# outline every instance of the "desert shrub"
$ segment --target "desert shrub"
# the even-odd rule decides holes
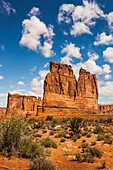
[[[75,117],[71,119],[71,121],[70,126],[73,131],[73,132],[78,133],[80,132],[81,125],[82,119],[83,118]]]
[[[44,123],[44,120],[42,119],[37,122],[34,122],[34,128],[38,129],[42,127],[43,127]]]
[[[83,138],[82,143],[85,143],[87,141],[84,139]]]
[[[44,133],[47,133],[47,130],[45,129],[41,131]]]
[[[98,148],[94,147],[88,147],[86,150],[86,152],[88,152],[93,156],[101,158],[102,154],[102,153]]]
[[[75,142],[77,141],[77,137],[78,136],[74,135],[70,138]]]
[[[27,122],[29,124],[35,124],[33,123],[38,121],[38,120],[34,118],[30,118],[32,119],[28,119]]]
[[[61,138],[60,142],[65,142],[67,140],[65,138]]]
[[[106,162],[104,161],[102,161],[100,162],[101,166],[100,168],[102,169],[107,168],[106,166]]]
[[[27,128],[27,125],[25,121],[21,118],[16,118],[18,119],[11,118],[13,119],[8,120],[4,123],[2,125],[0,129],[0,152],[8,155],[8,156],[12,155],[12,148],[14,149],[18,148],[18,143],[20,142],[21,136],[22,136],[28,132],[26,126]]]
[[[18,145],[19,156],[21,157],[28,158],[32,158],[32,159],[36,157],[36,156],[41,157],[39,156],[44,156],[44,148],[39,141],[34,141],[31,137],[27,137],[26,136],[22,137]]]
[[[88,138],[92,137],[91,136],[91,134],[89,133],[85,136]]]
[[[78,162],[82,162],[93,163],[94,161],[94,157],[89,153],[82,154],[79,153],[75,154],[76,158],[76,159]]]
[[[54,135],[54,131],[50,131],[49,135]]]
[[[89,146],[88,143],[85,142],[81,144],[82,149],[83,148],[87,148]]]
[[[88,127],[84,127],[83,131],[84,129],[84,131],[88,131]]]
[[[76,160],[79,162],[83,162],[83,158],[82,154],[78,153],[75,153]]]
[[[88,134],[89,133],[85,131],[85,132],[82,133],[82,136],[84,136]]]
[[[94,163],[94,157],[89,153],[87,153],[83,155],[83,162],[92,163]]]
[[[57,133],[55,136],[55,138],[65,137],[66,136],[66,132],[63,130],[61,130],[58,132]]]
[[[94,129],[94,133],[97,134],[104,134],[104,129],[99,126],[98,126]]]
[[[48,120],[51,121],[53,120],[53,116],[49,116],[49,114],[46,119],[48,122]]]
[[[104,135],[99,134],[97,137],[97,141],[105,140],[104,139]]]
[[[42,134],[34,134],[35,137],[37,137],[41,138],[42,136]]]
[[[79,134],[77,134],[77,139],[80,139],[81,137],[81,135]]]
[[[53,140],[48,137],[46,138],[42,138],[41,140],[41,144],[46,147],[50,147],[57,148],[57,143]]]
[[[48,160],[47,160],[43,157],[38,158],[40,157],[36,157],[35,159],[31,160],[29,165],[30,169],[31,170],[56,170],[56,168],[54,164]]]
[[[91,143],[91,147],[92,146],[96,145],[96,141],[92,141]]]
[[[113,139],[107,135],[105,135],[104,139],[104,143],[111,144],[112,144]]]
[[[74,135],[74,132],[70,132],[69,135],[72,136]]]

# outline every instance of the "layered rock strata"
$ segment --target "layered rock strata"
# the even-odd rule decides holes
[[[104,112],[102,113],[107,112],[113,112],[113,104],[107,105],[101,105],[100,103],[99,108],[100,112]]]
[[[8,93],[8,98],[7,111],[7,115],[19,115],[26,116],[27,114],[37,116],[39,112],[42,112],[42,103],[41,98],[39,98],[37,99],[36,97],[32,96],[28,96],[16,94],[11,95],[13,94]]]
[[[44,88],[43,107],[43,111],[46,112],[57,112],[60,110],[86,110],[90,111],[89,110],[97,111],[98,109],[98,88],[96,76],[91,74],[85,70],[81,68],[79,72],[79,78],[77,83],[77,81],[72,69],[72,68],[70,65],[62,64],[54,62],[51,62],[50,65],[50,71],[47,75],[44,82]]]

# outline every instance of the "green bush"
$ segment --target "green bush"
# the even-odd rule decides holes
[[[47,160],[43,157],[40,158],[38,157],[30,161],[29,168],[30,166],[30,170],[56,170],[55,164],[54,166],[53,163],[48,160]]]
[[[104,134],[104,132],[103,128],[102,128],[99,126],[98,126],[94,129],[94,133],[97,134]]]
[[[111,144],[112,144],[113,139],[107,135],[104,137],[104,143]]]
[[[91,136],[91,134],[89,133],[85,136],[88,138],[92,137]]]
[[[80,132],[81,124],[81,123],[83,119],[78,117],[73,117],[75,118],[72,118],[70,125],[70,126],[73,131],[73,132],[78,133]]]
[[[75,142],[77,141],[77,137],[78,136],[74,135],[70,138]]]
[[[6,155],[8,156],[12,155],[12,149],[16,151],[18,147],[18,143],[19,143],[21,138],[24,134],[28,133],[27,125],[25,121],[21,118],[18,118],[16,119],[13,118],[6,121],[6,122],[1,125],[0,132],[0,151],[1,153]]]
[[[34,140],[30,137],[23,136],[25,137],[22,137],[18,145],[19,156],[21,157],[28,158],[32,158],[32,159],[36,157],[36,156],[41,157],[39,156],[44,156],[44,148],[39,141],[32,141]]]
[[[82,149],[83,148],[87,148],[89,145],[89,144],[85,142],[81,144]]]
[[[93,156],[101,158],[102,154],[102,153],[98,148],[94,147],[88,147],[86,150],[86,152],[88,152]]]
[[[97,141],[105,140],[104,139],[104,135],[99,134],[97,137]]]
[[[42,134],[34,134],[35,137],[37,137],[41,138],[42,136]]]
[[[104,161],[102,161],[100,162],[101,166],[100,168],[102,169],[107,168],[106,166],[106,162]]]
[[[48,121],[52,121],[53,120],[53,116],[49,116],[49,114],[46,119]]]
[[[65,142],[66,141],[65,138],[61,138],[60,142]]]
[[[47,133],[47,130],[45,129],[41,131],[44,133]]]
[[[96,145],[96,141],[92,141],[91,143],[91,147],[92,146]]]
[[[41,144],[46,147],[52,147],[56,149],[57,147],[57,143],[53,140],[48,137],[46,138],[42,138],[41,140]]]
[[[49,135],[54,135],[54,132],[52,131],[50,131]]]
[[[82,162],[93,163],[94,161],[94,157],[89,153],[83,154],[77,153],[76,155],[75,153],[76,159],[78,162]]]

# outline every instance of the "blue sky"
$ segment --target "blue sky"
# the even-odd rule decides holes
[[[81,0],[36,0],[28,0],[30,1],[22,0],[0,0],[0,107],[5,107],[7,103],[7,93],[18,93],[28,95],[43,96],[43,83],[45,76],[49,71],[49,62],[52,61],[64,63],[73,65],[72,66],[77,79],[78,77],[80,66],[97,76],[99,89],[99,103],[109,104],[113,103],[113,0],[97,0],[93,1]]]

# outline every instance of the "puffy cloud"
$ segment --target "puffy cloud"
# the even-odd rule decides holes
[[[107,80],[111,78],[111,75],[110,74],[106,74],[105,76],[105,80]]]
[[[70,18],[70,13],[71,15],[74,10],[75,6],[72,4],[64,4],[60,6],[59,10],[58,19],[58,23],[65,22],[66,23],[70,23],[71,19]],[[65,15],[66,15],[66,16],[65,17]]]
[[[0,75],[0,79],[1,81],[4,77]]]
[[[111,30],[113,29],[113,12],[110,12],[107,16],[106,14],[106,18],[108,22],[108,24]]]
[[[105,61],[107,61],[111,63],[113,63],[113,48],[112,47],[108,47],[104,52],[103,50],[103,56],[105,59]]]
[[[96,40],[94,43],[94,45],[98,46],[99,45],[108,45],[113,44],[113,36],[111,34],[107,36],[105,32],[104,32],[99,35],[97,35]]]
[[[1,67],[2,67],[1,63],[0,66]]]
[[[66,53],[66,56],[61,58],[61,61],[62,63],[71,64],[71,61],[73,61],[72,57],[79,59],[83,59],[81,57],[80,48],[79,47],[75,47],[75,44],[69,43],[71,44],[67,44],[66,47],[63,48],[61,52],[62,53]]]
[[[110,67],[108,64],[106,64],[102,66],[103,70],[102,72],[103,74],[107,74],[111,72]]]
[[[55,28],[51,25],[50,25],[47,27],[45,23],[41,21],[40,20],[38,17],[34,16],[30,16],[30,19],[25,19],[22,23],[23,29],[22,33],[22,37],[19,43],[21,44],[19,45],[25,46],[31,50],[36,51],[38,54],[38,51],[41,51],[43,55],[47,58],[52,56],[53,54],[54,56],[54,53],[52,49],[53,43],[52,39],[55,34],[54,35],[53,28]],[[43,44],[42,45],[41,40],[43,40]]]
[[[79,22],[75,23],[72,27],[72,28],[70,32],[71,35],[75,36],[75,37],[84,33],[91,34],[92,34],[90,31],[89,27],[88,26],[83,23],[85,22]]]
[[[8,14],[6,15],[10,15],[11,14],[11,10],[15,15],[16,11],[12,6],[11,3],[3,1],[1,1],[2,5],[1,8],[1,12],[4,12]]]
[[[101,67],[100,66],[96,64],[95,60],[98,58],[94,57],[97,55],[95,53],[91,55],[93,55],[95,54],[95,56],[90,57],[88,60],[82,63],[82,62],[75,64],[77,65],[73,64],[72,65],[73,69],[77,78],[78,78],[79,74],[79,71],[81,67],[84,69],[85,69],[93,74],[101,75],[104,74],[109,74],[111,72],[110,67],[108,64],[106,64]]]
[[[98,60],[99,59],[99,55],[95,53],[91,53],[89,52],[87,53],[89,58],[91,59],[89,60]]]
[[[33,7],[29,13],[28,15],[29,17],[34,16],[36,16],[40,14],[39,8],[35,7]]]
[[[67,24],[72,23],[72,27],[70,31],[71,35],[77,36],[78,35],[85,33],[92,34],[90,30],[90,26],[95,25],[95,21],[96,19],[101,17],[105,17],[104,13],[103,12],[98,5],[94,1],[92,2],[90,1],[89,3],[87,0],[83,0],[83,5],[79,6],[75,6],[72,4],[64,4],[61,6],[60,6],[59,10],[58,19],[58,23],[59,23],[63,22]]]
[[[20,86],[25,86],[25,85],[23,81],[19,81],[18,84]]]
[[[30,94],[32,94],[38,97],[39,96],[43,97],[43,89],[44,81],[45,77],[49,71],[50,70],[40,70],[39,73],[40,77],[34,77],[31,83],[31,89],[32,91],[27,92]]]

